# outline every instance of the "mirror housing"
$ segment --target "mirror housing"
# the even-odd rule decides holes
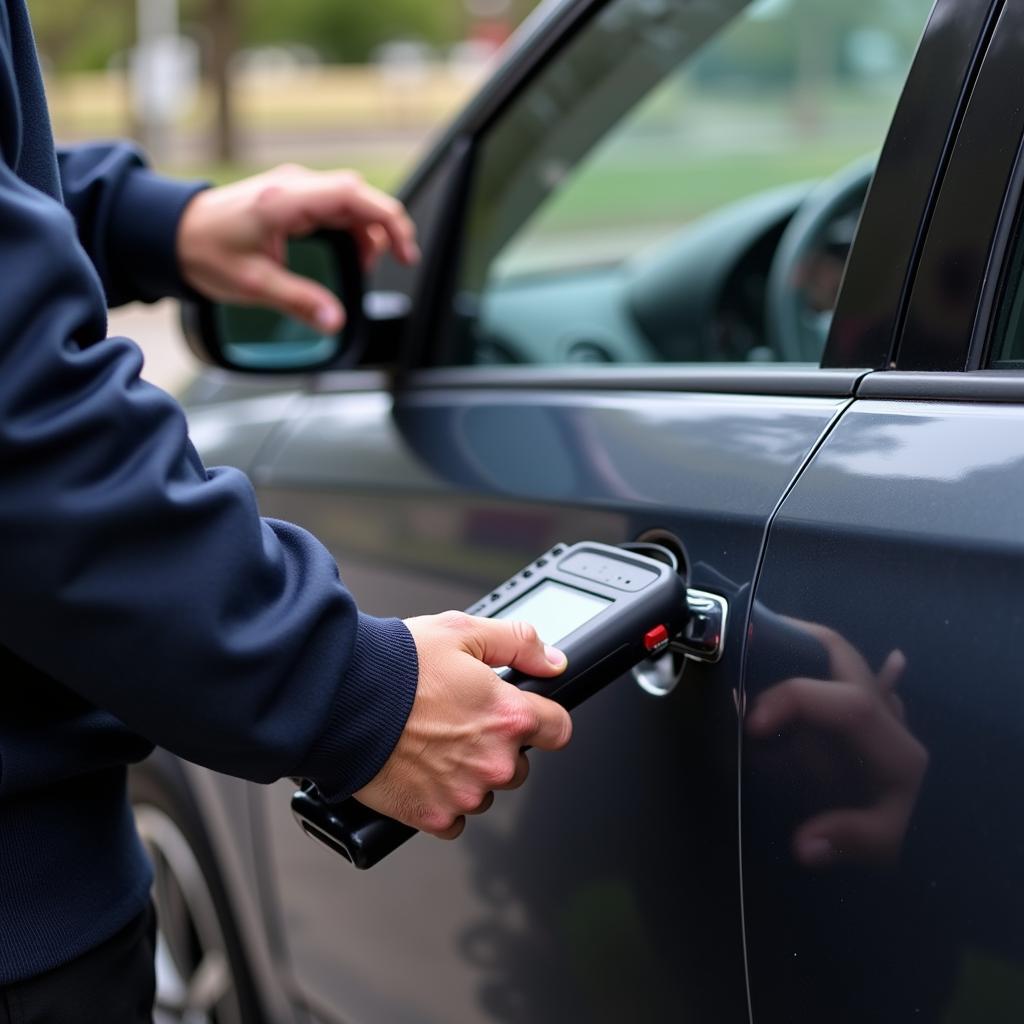
[[[201,361],[233,371],[264,374],[291,374],[352,367],[358,363],[365,347],[363,278],[358,248],[352,236],[342,231],[321,231],[306,237],[289,239],[287,264],[290,270],[319,282],[337,295],[345,308],[346,322],[338,333],[326,335],[292,317],[263,307],[218,303],[197,295],[182,303],[182,327],[189,347]]]

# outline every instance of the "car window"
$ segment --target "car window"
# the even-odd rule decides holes
[[[990,367],[1000,369],[1024,369],[1024,238],[1023,223],[1018,223],[1017,236],[1005,277],[1006,282],[1001,303],[995,319],[996,326],[990,351]]]
[[[873,167],[931,5],[930,0],[761,0],[756,3],[660,0],[611,0],[507,107],[481,141],[475,160],[445,359],[448,363],[818,362]]]

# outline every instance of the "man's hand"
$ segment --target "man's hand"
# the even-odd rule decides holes
[[[490,666],[511,666],[533,676],[555,676],[566,668],[565,655],[542,644],[532,626],[518,622],[473,617],[456,611],[407,620],[419,656],[419,682],[412,710],[401,739],[380,773],[355,796],[365,805],[416,828],[450,840],[460,835],[467,814],[481,813],[491,805],[494,789],[513,789],[524,783],[529,763],[520,748],[528,745],[551,751],[564,747],[571,737],[572,721],[564,708],[536,694],[521,691],[498,677]]]
[[[178,229],[178,257],[183,276],[189,285],[212,300],[270,307],[297,318],[328,334],[341,328],[345,314],[337,297],[327,287],[287,271],[284,263],[288,238],[306,236],[321,228],[344,229],[355,237],[367,267],[388,247],[402,263],[413,264],[419,257],[414,226],[400,202],[372,187],[353,171],[315,172],[295,165],[286,165],[239,182],[198,193],[186,207]]]

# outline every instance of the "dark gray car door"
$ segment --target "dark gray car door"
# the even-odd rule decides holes
[[[1020,879],[1024,837],[1020,813],[1024,767],[1024,660],[1020,640],[1024,617],[1020,583],[1024,560],[1024,357],[1020,154],[1024,116],[1017,101],[1024,21],[1019,7],[1006,5],[992,34],[935,205],[890,373],[870,374],[773,518],[749,627],[742,778],[744,904],[753,1018],[761,1022],[1017,1021],[1024,1017],[1024,904]]]
[[[740,394],[744,381],[726,374],[705,384],[718,392],[625,389],[605,391],[421,387],[394,400],[384,392],[321,395],[309,400],[260,495],[264,510],[308,524],[336,553],[347,584],[370,613],[409,615],[468,605],[558,540],[595,539],[616,543],[658,527],[684,539],[695,564],[692,583],[734,601],[736,618],[719,665],[691,665],[673,694],[654,698],[626,677],[575,713],[576,738],[563,756],[531,755],[533,770],[524,790],[506,795],[454,845],[419,836],[367,874],[359,874],[301,834],[289,817],[287,785],[267,790],[264,806],[271,861],[292,971],[303,998],[350,1021],[531,1021],[665,1019],[684,1011],[692,1020],[743,1020],[745,1014],[736,832],[736,702],[744,607],[767,518],[813,444],[844,404],[840,396],[783,394],[784,390],[846,391],[851,377],[841,375],[774,381],[778,394]]]
[[[599,138],[632,109],[648,86],[628,93],[624,69],[654,85],[668,68],[725,40],[693,73],[702,90],[744,47],[726,32],[738,4],[675,5],[619,0],[548,7],[511,61],[417,178],[409,197],[426,242],[427,268],[414,295],[412,335],[420,356],[396,384],[384,373],[328,374],[290,405],[282,426],[262,449],[256,474],[263,511],[308,525],[335,551],[345,580],[366,612],[405,616],[466,606],[558,540],[626,541],[658,529],[684,545],[692,586],[724,596],[732,613],[719,663],[690,663],[676,688],[657,698],[626,677],[576,712],[572,748],[556,757],[534,753],[531,779],[449,845],[419,836],[366,875],[357,873],[295,828],[284,783],[261,793],[259,831],[276,931],[292,995],[324,1019],[352,1022],[638,1020],[740,1021],[748,1019],[737,815],[741,671],[750,597],[769,520],[820,441],[841,416],[864,370],[764,364],[772,344],[756,334],[771,254],[809,189],[797,181],[813,166],[829,174],[855,155],[845,133],[826,163],[753,174],[750,201],[733,202],[719,169],[741,159],[687,169],[708,188],[723,189],[722,210],[674,233],[635,218],[603,238],[575,235],[572,260],[589,245],[600,256],[570,269],[528,262],[567,251],[534,211]],[[917,150],[931,156],[930,175],[905,190],[902,216],[919,224],[960,92],[955,82],[939,90],[932,117],[917,124]],[[633,135],[602,150],[617,170],[629,166],[643,146]],[[645,111],[641,126],[683,124],[663,114],[671,88]],[[917,230],[886,250],[887,259],[910,266]],[[623,47],[603,54],[575,45],[588,31]],[[651,191],[671,177],[651,156],[643,180]],[[793,14],[785,4],[749,15],[750,25]],[[533,165],[519,169],[516,149],[540,138]],[[575,226],[572,189],[554,220]],[[852,231],[857,206],[833,218],[837,231]],[[699,127],[712,140],[722,135],[718,113]],[[966,77],[971,50],[957,54],[954,78]],[[515,145],[486,145],[510,123]],[[883,189],[890,171],[884,154],[872,189]],[[615,183],[580,175],[591,194]],[[518,247],[501,264],[510,237]],[[562,135],[544,134],[554,118]]]

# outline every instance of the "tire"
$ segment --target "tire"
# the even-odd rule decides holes
[[[176,763],[158,755],[130,770],[129,791],[139,834],[154,866],[152,896],[157,912],[157,941],[156,958],[157,992],[153,1024],[259,1024],[263,1020],[210,844],[196,808]]]

